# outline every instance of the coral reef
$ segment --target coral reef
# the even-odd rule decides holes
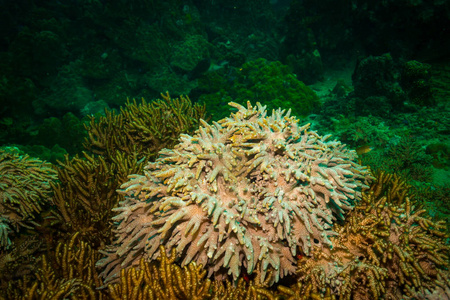
[[[120,280],[118,283],[107,285],[112,299],[180,299],[233,299],[237,300],[252,299],[276,299],[275,294],[267,289],[268,283],[256,284],[254,281],[248,282],[241,278],[234,286],[230,281],[211,281],[205,277],[206,273],[202,265],[197,265],[194,261],[182,268],[175,264],[176,252],[173,248],[169,257],[167,255],[163,246],[159,246],[160,255],[156,261],[149,262],[143,259],[140,260],[139,266],[121,271]]]
[[[21,155],[17,148],[5,148],[0,149],[0,290],[4,290],[9,282],[33,273],[39,253],[44,247],[45,241],[38,236],[38,231],[42,229],[42,222],[46,212],[51,203],[51,184],[57,180],[56,172],[49,163],[25,155]]]
[[[89,125],[87,128],[89,135],[84,144],[86,149],[94,153],[108,157],[114,156],[116,151],[118,150],[127,154],[139,154],[139,158],[145,157],[148,160],[155,158],[159,150],[166,148],[170,148],[175,145],[180,134],[194,131],[197,127],[201,118],[206,119],[205,107],[197,103],[193,105],[189,97],[180,96],[179,98],[172,99],[168,92],[165,94],[161,94],[163,100],[157,100],[147,103],[143,98],[141,104],[137,104],[136,101],[128,102],[118,115],[110,111],[106,111],[106,116],[98,118],[91,117]]]
[[[384,116],[396,109],[400,109],[403,105],[403,102],[408,99],[400,85],[400,74],[398,70],[398,64],[389,53],[379,56],[370,56],[358,61],[352,76],[354,88],[355,105],[356,111],[359,115],[369,115]]]
[[[310,256],[299,256],[296,281],[288,287],[279,285],[276,291],[270,288],[270,274],[262,284],[257,279],[248,281],[245,275],[232,285],[230,281],[209,281],[193,261],[182,269],[174,264],[177,255],[173,247],[169,259],[163,246],[158,247],[161,255],[157,261],[168,261],[166,269],[162,267],[163,263],[148,262],[141,260],[138,266],[122,271],[121,279],[119,283],[109,285],[111,292],[118,292],[123,297],[125,291],[133,299],[145,291],[154,295],[161,292],[162,283],[166,288],[162,291],[172,291],[172,295],[177,295],[177,299],[184,299],[187,289],[204,291],[204,285],[210,286],[209,293],[205,292],[202,299],[288,299],[293,300],[312,299],[447,299],[450,294],[450,284],[449,263],[450,247],[444,243],[448,237],[443,230],[443,222],[433,222],[424,214],[424,210],[415,208],[411,198],[410,187],[398,176],[379,171],[369,190],[363,192],[361,200],[349,214],[346,223],[334,225],[339,235],[331,238],[333,245],[331,249],[314,246]],[[163,275],[166,279],[157,282],[151,276],[158,278]],[[196,285],[188,284],[196,277]],[[179,279],[186,275],[185,282]],[[192,298],[198,299],[191,293]],[[151,274],[149,268],[154,270]]]
[[[450,186],[450,0],[352,1],[320,0],[106,1],[102,0],[32,1],[1,1],[0,18],[0,144],[11,148],[0,152],[0,299],[103,299],[120,298],[261,299],[450,299],[449,264]],[[267,114],[254,107],[239,110],[233,117],[206,125],[205,107],[216,121],[229,116],[228,101],[245,106],[248,99],[266,106]],[[163,90],[200,100],[201,105],[185,96],[173,99],[167,94],[152,102],[140,98],[153,99]],[[296,124],[291,116],[307,118],[312,126]],[[368,164],[377,181],[371,183],[367,169],[360,166]],[[353,85],[345,86],[356,61]],[[330,94],[330,89],[338,77],[343,79]],[[276,109],[292,109],[287,117]],[[332,138],[315,133],[332,133]],[[126,96],[135,97],[125,105]],[[351,149],[358,147],[359,158]]]
[[[445,143],[437,142],[439,143],[435,143],[429,144],[426,148],[426,154],[430,155],[433,158],[432,163],[435,168],[440,168],[444,169],[445,168],[449,169],[450,167],[450,142]]]
[[[398,170],[399,176],[377,170],[374,181],[367,169],[356,163],[356,153],[328,136],[321,137],[307,125],[300,126],[297,119],[279,109],[268,116],[264,106],[230,104],[238,110],[232,116],[210,125],[200,119],[200,128],[192,135],[183,134],[173,150],[163,149],[156,161],[149,163],[145,156],[138,160],[137,148],[117,148],[94,155],[86,153],[60,163],[57,183],[55,172],[47,163],[11,152],[1,152],[1,180],[10,180],[2,185],[2,212],[16,214],[15,222],[2,214],[2,240],[7,242],[0,252],[0,299],[43,299],[54,298],[77,299],[162,299],[450,299],[449,244],[444,222],[429,217],[424,209],[415,206],[435,198],[444,209],[449,193],[445,190],[413,189],[404,180],[410,178]],[[391,153],[396,156],[416,157],[417,144],[413,144]],[[113,241],[111,218],[114,213],[116,241],[99,254],[98,249]],[[134,136],[144,137],[144,126],[137,126]],[[31,182],[19,177],[24,174],[36,181]],[[126,175],[143,173],[143,165],[147,165],[145,175]],[[124,182],[118,195],[113,192]],[[26,201],[35,199],[35,206]],[[114,211],[119,199],[124,199]],[[39,184],[40,193],[33,184]]]
[[[210,296],[210,289],[211,281],[208,279],[204,279],[206,272],[201,265],[197,265],[193,262],[183,268],[181,268],[174,263],[176,256],[175,249],[172,249],[170,257],[166,255],[164,248],[160,245],[160,254],[157,264],[147,262],[143,259],[140,260],[139,269],[131,268],[127,270],[123,269],[121,272],[120,283],[107,285],[112,298],[113,299],[204,299]]]
[[[431,65],[412,60],[405,62],[402,66],[400,83],[408,98],[412,103],[422,106],[431,106],[437,103],[435,99],[434,99],[431,87],[432,87],[431,76]]]
[[[38,254],[44,244],[42,239],[35,235],[24,234],[19,237],[14,236],[14,237],[11,241],[11,246],[5,250],[0,250],[0,299],[2,299],[3,293],[14,280],[19,280],[25,276],[28,276],[34,274],[37,263],[39,260]]]
[[[432,217],[434,221],[440,220],[444,220],[447,225],[447,232],[450,232],[450,203],[449,199],[450,191],[450,186],[426,185],[421,185],[417,186],[412,186],[411,193],[414,194],[417,203],[425,209],[426,209],[428,214]]]
[[[143,161],[138,161],[134,155],[127,155],[117,152],[114,157],[106,159],[101,156],[94,156],[83,153],[82,157],[77,156],[71,159],[67,156],[58,169],[59,182],[51,185],[54,192],[52,200],[57,208],[53,213],[53,224],[59,224],[59,233],[80,233],[85,240],[96,246],[110,243],[112,237],[110,220],[113,215],[112,210],[123,197],[115,192],[126,179],[129,173],[143,170]]]
[[[287,66],[282,64],[278,61],[270,61],[261,58],[244,64],[235,75],[223,74],[223,78],[212,73],[208,74],[209,80],[204,79],[205,93],[199,99],[205,103],[209,112],[213,115],[214,121],[229,116],[229,111],[221,109],[227,102],[223,101],[231,98],[235,102],[244,106],[248,99],[254,99],[266,106],[269,112],[275,109],[281,108],[286,110],[291,109],[293,115],[298,117],[307,115],[317,109],[321,104],[318,97],[312,89],[307,86],[294,75]],[[234,81],[232,85],[220,82],[225,78]],[[218,91],[212,90],[216,87]],[[233,72],[230,69],[228,73]]]
[[[301,293],[304,297],[318,295],[325,298],[328,290],[344,299],[416,299],[421,295],[443,293],[450,285],[449,263],[450,247],[445,244],[446,235],[444,221],[434,222],[424,214],[425,210],[415,209],[408,193],[409,187],[400,177],[380,171],[376,176],[377,180],[368,191],[364,192],[361,200],[347,216],[347,222],[342,225],[337,224],[334,228],[339,235],[331,238],[333,249],[314,249],[311,256],[301,258],[298,263],[299,282],[289,289],[284,289],[291,294]],[[441,299],[445,299],[445,294],[441,294]]]
[[[330,120],[328,120],[328,125],[330,128],[339,139],[341,141],[353,147],[358,147],[364,145],[370,145],[373,147],[377,147],[384,148],[393,140],[397,137],[390,127],[387,126],[381,118],[372,116],[365,116],[351,117],[347,118],[342,115],[330,115]]]
[[[256,273],[259,282],[263,282],[270,270],[272,275],[271,283],[295,271],[294,258],[299,252],[308,255],[315,246],[324,249],[333,246],[329,237],[336,234],[331,227],[335,220],[343,220],[343,214],[352,208],[371,178],[369,171],[355,162],[357,155],[339,142],[330,140],[330,135],[322,137],[309,129],[309,124],[299,126],[296,118],[280,109],[267,116],[265,108],[259,102],[255,108],[248,103],[246,108],[236,103],[229,103],[238,110],[229,117],[209,125],[204,121],[194,136],[182,134],[178,145],[172,150],[162,150],[158,159],[146,167],[145,175],[130,175],[130,181],[124,184],[120,192],[125,195],[125,199],[116,210],[119,214],[113,219],[119,224],[115,231],[117,239],[104,253],[108,255],[98,263],[103,269],[102,276],[109,282],[116,281],[121,269],[138,265],[141,258],[154,259],[159,256],[158,247],[162,244],[168,252],[175,248],[184,266],[192,262],[204,265],[210,276],[214,275],[217,280],[231,275],[236,281],[243,270],[249,274]]]
[[[176,139],[181,132],[192,133],[195,113],[199,114],[198,118],[205,116],[201,105],[192,105],[188,98],[172,99],[167,95],[166,99],[147,105],[129,104],[122,112],[121,116],[133,123],[121,128],[116,127],[112,119],[102,118],[99,122],[93,117],[91,121],[92,127],[87,127],[92,139],[86,139],[85,148],[94,150],[96,154],[83,152],[81,156],[70,157],[66,156],[56,169],[49,169],[49,165],[36,160],[14,154],[3,155],[3,170],[8,176],[0,177],[6,181],[2,186],[5,198],[1,208],[8,212],[27,208],[34,209],[23,216],[17,214],[17,219],[22,220],[27,230],[15,235],[10,239],[9,234],[13,227],[7,215],[1,215],[1,237],[10,248],[4,251],[0,250],[0,286],[3,290],[0,296],[8,299],[19,298],[25,294],[32,298],[44,299],[49,297],[86,298],[98,299],[96,289],[102,285],[93,264],[99,259],[97,249],[112,242],[111,219],[114,214],[112,210],[123,196],[115,192],[131,173],[141,173],[151,157],[142,148],[149,145],[136,138],[143,132],[160,136],[161,145],[153,140],[152,150],[170,146],[169,142]],[[101,132],[106,142],[110,127],[115,128],[114,135],[128,137],[124,139],[113,139],[102,152],[95,134]],[[146,122],[164,122],[164,126],[155,125],[145,131],[139,127]],[[53,177],[45,180],[33,175],[43,173],[50,170]],[[20,172],[34,180],[41,190],[34,186],[27,178],[20,179]],[[40,191],[44,194],[33,195]],[[30,185],[34,188],[29,192]],[[25,200],[32,202],[27,204]]]
[[[177,99],[173,99],[168,95],[163,95],[163,99],[148,103],[143,100],[142,104],[130,103],[117,115],[106,109],[106,116],[98,118],[92,116],[89,123],[86,127],[88,134],[83,147],[94,154],[83,153],[70,159],[67,155],[58,168],[59,182],[51,185],[54,191],[53,202],[57,208],[53,213],[53,224],[59,224],[60,233],[68,234],[81,233],[82,237],[96,247],[111,243],[111,217],[115,214],[111,211],[123,197],[115,192],[127,179],[129,174],[142,172],[144,165],[155,156],[156,152],[165,147],[172,147],[180,133],[191,133],[200,119],[205,117],[204,106],[192,104],[189,98],[181,97]]]
[[[365,165],[370,165],[373,170],[380,170],[399,175],[405,180],[409,182],[431,182],[433,173],[432,164],[432,157],[427,154],[420,140],[410,135],[399,135],[391,139],[384,149],[381,147],[367,154],[362,157],[362,163]],[[370,144],[377,146],[376,142]]]
[[[363,116],[367,115],[384,116],[402,111],[413,111],[419,109],[424,106],[431,106],[436,104],[432,91],[431,73],[429,65],[414,61],[400,62],[388,53],[380,56],[370,56],[358,61],[353,74],[352,79],[354,87],[354,92],[351,96],[355,102],[356,113]]]
[[[172,47],[172,54],[170,59],[170,63],[171,67],[177,72],[182,74],[186,74],[190,77],[191,72],[198,66],[201,61],[208,60],[210,56],[209,51],[210,45],[205,37],[198,35],[190,35],[184,40],[180,43]],[[206,67],[206,71],[209,67],[209,63]]]
[[[432,157],[427,154],[423,146],[418,139],[411,136],[406,135],[401,137],[398,143],[390,146],[390,148],[386,150],[386,155],[388,158],[381,165],[384,170],[389,170],[390,173],[394,173],[399,175],[407,181],[414,180],[426,182],[430,182],[432,175]]]
[[[103,284],[98,276],[95,266],[95,262],[98,258],[99,254],[91,248],[89,244],[81,240],[78,233],[72,236],[68,242],[62,242],[57,245],[54,255],[45,255],[40,258],[41,262],[35,274],[36,278],[26,276],[17,282],[10,282],[4,290],[4,298],[0,294],[0,299],[102,299],[100,291],[95,290]]]
[[[0,153],[0,248],[6,248],[10,245],[9,234],[12,230],[18,231],[20,227],[29,228],[34,222],[34,218],[42,211],[42,207],[49,201],[51,190],[50,184],[56,180],[56,171],[51,168],[51,165],[38,159],[31,158],[27,155],[21,156],[13,151],[7,151],[1,148]]]

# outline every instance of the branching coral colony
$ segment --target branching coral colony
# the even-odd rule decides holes
[[[27,155],[21,156],[13,151],[8,152],[0,148],[0,250],[8,248],[12,242],[8,236],[11,232],[19,230],[19,227],[24,227],[30,229],[37,224],[34,221],[35,217],[42,211],[42,206],[48,202],[51,192],[50,183],[57,180],[56,171],[52,169],[50,164],[44,162],[37,159],[31,158]]]
[[[344,213],[352,208],[371,179],[369,171],[356,163],[357,154],[339,142],[330,140],[330,135],[322,136],[309,129],[310,125],[299,126],[296,118],[281,110],[273,111],[272,116],[267,116],[265,107],[258,103],[256,108],[247,103],[247,108],[235,103],[229,104],[239,110],[223,120],[210,125],[203,121],[198,131],[192,136],[182,134],[178,145],[172,150],[163,149],[157,161],[147,165],[145,175],[131,175],[120,191],[126,198],[116,210],[119,214],[114,218],[118,225],[115,231],[117,241],[103,252],[108,255],[97,264],[103,268],[102,275],[107,283],[116,282],[122,269],[139,265],[140,259],[155,259],[160,255],[158,246],[163,245],[168,254],[174,248],[183,266],[193,262],[204,265],[210,278],[213,274],[216,279],[224,279],[229,273],[236,281],[243,270],[249,274],[256,273],[256,280],[276,282],[282,277],[295,271],[295,256],[299,253],[310,255],[311,249],[332,247],[330,237],[337,234],[331,228],[335,219],[343,219]]]
[[[398,176],[379,171],[370,189],[364,192],[354,209],[346,216],[347,220],[343,225],[337,224],[333,227],[339,235],[331,238],[333,249],[314,249],[309,257],[302,257],[298,262],[298,283],[290,288],[281,287],[281,291],[288,295],[301,295],[305,300],[317,296],[324,296],[322,291],[329,290],[342,299],[450,299],[450,283],[449,264],[450,247],[444,243],[448,237],[445,233],[445,224],[441,221],[435,222],[424,215],[425,210],[415,209],[409,191],[410,187]]]

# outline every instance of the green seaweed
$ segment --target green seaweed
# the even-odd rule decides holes
[[[208,111],[212,113],[214,119],[219,119],[224,117],[229,114],[228,110],[222,109],[230,99],[240,104],[245,104],[249,99],[252,103],[259,102],[267,106],[268,113],[279,107],[286,110],[291,109],[293,115],[300,117],[306,116],[311,113],[316,109],[320,107],[319,99],[313,90],[297,79],[295,75],[290,72],[289,68],[278,61],[271,61],[261,58],[246,63],[239,69],[235,75],[229,77],[229,81],[233,81],[233,84],[228,87],[209,94],[205,94],[200,97],[200,101],[205,102]],[[222,79],[216,75],[214,76],[209,76],[213,87],[219,86]]]

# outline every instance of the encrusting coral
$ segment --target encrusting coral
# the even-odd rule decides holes
[[[108,256],[97,263],[104,269],[102,275],[107,283],[116,281],[122,269],[138,265],[141,258],[149,260],[159,257],[158,247],[162,244],[167,252],[175,249],[183,267],[191,262],[204,265],[210,278],[213,274],[216,279],[224,279],[227,273],[237,280],[243,268],[247,274],[256,273],[258,282],[264,282],[268,273],[272,274],[271,283],[276,282],[282,277],[295,271],[295,256],[299,253],[310,254],[312,247],[327,248],[333,246],[329,238],[336,234],[331,228],[335,219],[343,219],[344,212],[351,209],[372,177],[366,168],[356,163],[357,154],[337,141],[330,140],[330,135],[320,136],[309,128],[309,124],[300,127],[296,118],[280,109],[267,116],[265,107],[258,103],[256,108],[247,103],[247,108],[235,103],[229,103],[239,111],[224,119],[210,125],[203,121],[198,131],[192,136],[182,134],[178,145],[172,150],[162,150],[158,159],[146,167],[145,176],[131,175],[120,191],[126,198],[115,210],[119,213],[114,219],[118,225],[115,230],[116,240],[104,253]]]

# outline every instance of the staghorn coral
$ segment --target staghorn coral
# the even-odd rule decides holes
[[[450,232],[450,203],[449,199],[450,191],[450,186],[445,186],[433,185],[429,186],[423,185],[413,185],[411,188],[412,194],[414,194],[414,198],[418,204],[426,209],[428,214],[433,217],[433,220],[445,220],[447,227],[447,232]]]
[[[366,169],[356,163],[356,153],[347,149],[339,142],[329,140],[330,136],[319,136],[316,132],[309,130],[309,124],[299,127],[298,120],[280,109],[267,116],[264,105],[253,107],[248,103],[247,108],[235,103],[229,104],[239,110],[230,117],[210,125],[203,121],[201,126],[194,136],[181,135],[180,142],[173,150],[162,150],[158,159],[146,167],[145,176],[131,174],[130,181],[122,186],[121,192],[126,198],[115,211],[119,213],[114,219],[119,225],[115,231],[117,239],[105,252],[108,256],[98,263],[103,269],[102,276],[109,282],[116,280],[121,269],[138,264],[141,258],[154,259],[159,256],[158,247],[163,244],[167,252],[175,248],[184,266],[193,261],[206,267],[209,276],[214,274],[216,279],[222,279],[229,273],[236,281],[243,268],[249,275],[256,271],[259,282],[264,282],[268,271],[272,271],[271,283],[294,271],[294,257],[300,250],[308,255],[313,244],[325,249],[331,246],[330,236],[334,235],[331,225],[335,219],[343,219],[344,212],[350,210],[371,177]]]
[[[324,293],[312,292],[312,285],[305,286],[302,282],[298,282],[289,288],[284,286],[278,286],[279,291],[282,299],[293,300],[308,300],[312,299],[314,300],[318,299],[325,300],[335,300],[337,299],[336,295],[332,295],[330,288],[327,288]]]
[[[423,215],[425,211],[415,209],[408,193],[410,187],[398,176],[379,171],[376,175],[377,180],[368,191],[364,192],[361,200],[348,215],[345,224],[333,227],[339,235],[331,238],[333,249],[313,249],[311,257],[304,257],[298,261],[298,269],[299,283],[290,289],[282,287],[281,290],[287,295],[296,295],[302,291],[310,294],[324,297],[324,291],[330,290],[341,299],[406,299],[417,298],[421,295],[443,295],[450,288],[449,271],[449,263],[450,247],[444,243],[448,237],[444,231],[445,225],[440,222],[433,222],[427,217]]]
[[[426,153],[418,139],[408,135],[403,135],[398,142],[399,143],[390,146],[386,153],[387,158],[386,158],[378,163],[382,166],[382,170],[388,170],[393,173],[400,175],[409,181],[414,180],[426,182],[432,181],[432,176],[433,172],[432,165],[432,157]]]
[[[37,225],[34,221],[35,217],[43,210],[43,206],[49,201],[51,191],[50,187],[50,183],[56,181],[56,171],[51,168],[50,164],[34,158],[31,158],[27,155],[20,155],[12,151],[0,150],[0,235],[0,248],[7,248],[10,244],[9,234],[14,230],[18,231],[20,226],[31,229],[33,225]]]
[[[193,105],[189,97],[181,96],[175,99],[171,98],[168,92],[165,94],[161,94],[163,100],[158,100],[148,103],[143,99],[141,104],[137,104],[134,99],[132,103],[128,101],[126,105],[118,115],[110,111],[106,111],[106,116],[96,119],[91,116],[89,126],[86,126],[89,135],[84,144],[86,149],[96,154],[99,154],[107,158],[114,155],[118,151],[131,155],[136,153],[148,160],[155,158],[159,150],[166,148],[172,148],[176,143],[178,138],[181,133],[192,133],[198,126],[199,120],[206,117],[205,107],[197,103]]]
[[[386,276],[386,270],[379,267],[354,260],[344,266],[337,262],[332,262],[334,258],[329,258],[329,261],[324,265],[311,259],[306,262],[307,267],[299,268],[298,273],[303,274],[297,283],[289,287],[278,286],[281,297],[291,300],[326,299],[381,299],[384,294],[385,289],[383,280]],[[299,261],[299,266],[304,262],[306,261]]]

